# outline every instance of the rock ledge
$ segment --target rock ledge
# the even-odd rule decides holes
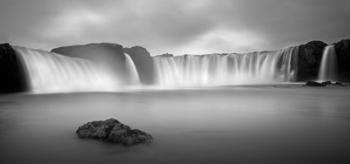
[[[304,86],[319,87],[324,87],[332,85],[335,86],[333,85],[340,86],[344,86],[343,83],[339,82],[324,81],[324,82],[311,81],[307,81]]]

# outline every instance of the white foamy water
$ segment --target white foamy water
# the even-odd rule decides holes
[[[295,70],[293,67],[292,59],[293,55],[297,55],[298,51],[298,47],[292,47],[287,49],[277,51],[265,52],[258,52],[243,54],[220,54],[198,55],[190,55],[170,57],[165,57],[159,56],[154,58],[155,65],[157,73],[157,82],[159,86],[166,87],[201,86],[222,85],[249,84],[261,84],[281,82],[289,82],[295,80]]]
[[[340,87],[310,88],[301,86],[257,87],[222,87],[209,89],[189,90],[155,91],[118,93],[51,94],[47,95],[30,95],[26,94],[2,95],[0,103],[0,158],[1,164],[29,164],[33,163],[66,164],[88,163],[107,164],[123,163],[130,164],[199,164],[234,163],[257,164],[261,163],[274,164],[336,164],[349,163],[350,133],[350,87]],[[76,129],[83,124],[95,120],[104,120],[109,118],[115,118],[131,127],[150,133],[154,138],[154,144],[128,147],[91,140],[79,139],[75,133]]]
[[[330,45],[326,47],[323,53],[320,67],[319,71],[319,75],[318,80],[323,81],[329,80],[332,81],[336,81],[337,79],[337,60],[336,53],[334,45]]]
[[[117,90],[118,86],[118,80],[115,75],[97,66],[93,63],[87,60],[60,55],[55,53],[51,53],[43,51],[20,47],[13,47],[16,51],[21,57],[24,63],[27,70],[31,88],[33,93],[45,93],[64,92],[87,91],[113,91]]]
[[[134,85],[140,85],[140,81],[139,74],[138,74],[136,66],[129,54],[125,53],[124,54],[126,58],[126,65],[128,69],[130,77],[130,83]]]
[[[270,84],[282,82],[290,82],[294,81],[296,76],[295,59],[298,53],[298,47],[293,47],[277,51],[257,52],[242,54],[220,54],[198,55],[190,55],[171,57],[154,57],[154,61],[156,73],[154,88],[161,88],[159,89],[182,87],[201,87],[227,85],[256,84]],[[16,51],[23,60],[24,65],[27,69],[28,77],[32,91],[36,93],[75,92],[104,91],[128,90],[136,88],[145,88],[141,84],[137,68],[133,60],[128,53],[124,53],[125,57],[126,74],[115,72],[102,66],[85,59],[64,56],[59,54],[38,50],[19,47],[15,47]]]

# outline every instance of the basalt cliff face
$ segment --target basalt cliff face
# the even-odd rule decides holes
[[[318,75],[322,58],[323,53],[325,49],[328,44],[321,41],[312,41],[305,44],[299,46],[299,53],[297,63],[298,66],[297,81],[301,81],[316,80]],[[339,81],[350,82],[350,39],[346,40],[342,40],[338,42],[330,44],[334,45],[336,53],[337,61],[338,79]]]
[[[336,53],[337,55],[339,80],[342,81],[350,81],[350,40],[343,40],[334,44],[335,46]]]
[[[319,69],[322,57],[323,52],[327,44],[321,41],[311,41],[306,44],[302,45],[299,46],[299,50],[297,64],[297,81],[302,81],[313,80],[317,79]]]
[[[26,75],[26,71],[24,65],[22,64],[22,60],[16,53],[12,47],[7,43],[3,44],[0,44],[0,72],[1,76],[0,85],[0,93],[5,93],[20,92],[25,91],[29,89],[29,85],[27,81]]]

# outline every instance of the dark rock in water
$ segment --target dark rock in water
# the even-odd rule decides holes
[[[321,83],[314,81],[307,81],[305,85],[305,86],[320,87],[324,87],[328,84],[322,83]]]
[[[328,81],[321,82],[311,81],[307,81],[305,85],[306,86],[322,87],[331,86],[344,86],[344,84],[340,82],[336,82]]]
[[[124,54],[123,48],[122,46],[118,44],[108,43],[90,43],[92,44],[82,45],[71,46],[56,48],[51,51],[53,52],[71,57],[75,57],[82,58],[90,60],[107,69],[112,72],[115,72],[116,75],[120,75],[126,78],[123,79],[126,79],[125,83],[127,83],[128,76],[128,72],[126,62],[126,58]]]
[[[144,84],[152,84],[154,83],[155,73],[153,59],[150,54],[145,48],[139,46],[135,46],[131,48],[124,48],[124,52],[125,52],[130,55],[130,56],[135,64],[139,75],[140,77],[140,81]]]
[[[321,84],[325,86],[334,84],[330,81],[325,81],[321,83]]]
[[[318,74],[321,61],[324,48],[328,45],[327,44],[321,41],[312,41],[308,43],[299,47],[298,63],[297,76],[297,81],[305,81],[315,79],[317,79]]]
[[[343,40],[336,43],[335,44],[335,50],[337,55],[338,71],[339,79],[337,80],[343,81],[350,82],[350,39],[346,40]]]
[[[15,51],[11,46],[11,45],[7,43],[5,44],[0,44],[0,73],[1,77],[0,84],[0,93],[8,93],[19,92],[28,90],[29,87],[27,82],[27,78],[26,70],[24,66],[20,57],[18,57]]]
[[[326,85],[329,86],[327,85],[338,86],[344,86],[344,84],[340,82],[336,82],[326,81],[327,82],[322,82],[322,84]]]
[[[340,82],[335,82],[334,85],[343,86],[344,86],[344,84]]]
[[[97,139],[109,142],[121,144],[128,146],[139,144],[151,143],[153,139],[151,135],[137,129],[132,129],[128,126],[121,123],[117,120],[112,118],[104,121],[97,121],[89,122],[79,127],[77,131],[76,132],[79,138],[86,138]]]

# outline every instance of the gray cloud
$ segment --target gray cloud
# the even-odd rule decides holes
[[[0,5],[0,41],[37,48],[48,49],[64,45],[81,44],[92,42],[116,42],[126,46],[141,45],[150,50],[153,55],[169,52],[173,52],[177,54],[188,53],[235,52],[275,49],[316,39],[331,42],[350,37],[350,24],[348,20],[350,16],[350,10],[346,9],[350,6],[350,1],[344,0],[331,1],[327,0],[222,0],[218,1],[212,0],[179,0],[175,1],[169,0],[88,0],[63,0],[59,1],[49,0],[1,0]]]

